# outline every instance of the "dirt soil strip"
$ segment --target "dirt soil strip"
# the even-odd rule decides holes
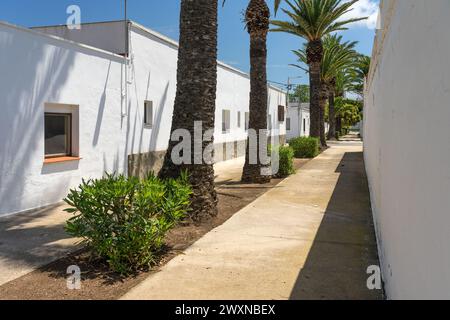
[[[216,185],[219,200],[218,209],[218,216],[200,224],[182,224],[171,231],[166,237],[166,247],[160,258],[159,264],[147,272],[142,272],[133,276],[125,278],[111,272],[103,261],[93,259],[87,250],[78,251],[13,281],[0,286],[0,300],[113,300],[119,298],[154,272],[158,272],[160,268],[211,230],[221,225],[240,210],[271,189],[276,187],[283,179],[273,179],[271,183],[266,185],[247,185],[234,181],[221,182]],[[82,272],[82,290],[68,290],[66,283],[67,276],[66,269],[73,264],[79,266]],[[295,159],[295,169],[300,169],[308,160]]]

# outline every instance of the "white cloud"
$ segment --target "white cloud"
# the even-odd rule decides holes
[[[379,5],[377,0],[360,0],[354,4],[351,11],[344,15],[342,19],[348,19],[364,17],[368,17],[368,19],[350,24],[353,26],[365,27],[369,29],[375,29],[376,27],[379,9]]]

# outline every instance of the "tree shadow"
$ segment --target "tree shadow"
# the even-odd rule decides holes
[[[16,268],[34,267],[38,265],[43,265],[48,263],[55,259],[60,258],[77,247],[73,238],[64,231],[65,220],[64,216],[56,217],[62,212],[52,213],[53,217],[49,216],[49,210],[60,210],[61,203],[52,207],[39,210],[33,213],[26,212],[7,217],[0,218],[0,258],[2,266],[16,266],[3,270],[14,274]],[[0,277],[1,282],[8,280],[9,275],[4,272]]]
[[[370,291],[367,287],[367,280],[369,276],[366,272],[368,267],[372,265],[379,265],[376,240],[373,223],[368,186],[363,161],[363,153],[359,152],[346,153],[335,171],[340,174],[339,178],[305,263],[299,274],[289,299],[295,300],[326,299],[382,299],[383,295],[381,290]]]

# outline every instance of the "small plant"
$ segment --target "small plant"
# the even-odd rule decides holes
[[[122,175],[107,175],[103,179],[83,181],[79,188],[71,191],[64,201],[71,207],[64,210],[75,215],[67,222],[66,230],[70,235],[81,238],[101,257],[106,259],[112,270],[122,274],[128,274],[138,270],[147,268],[155,262],[156,255],[163,245],[165,234],[177,224],[185,215],[189,209],[192,191],[188,181],[188,176],[185,172],[179,179],[160,180],[152,173],[142,181],[134,177],[128,178]]]
[[[277,177],[283,178],[293,174],[296,172],[294,166],[294,151],[291,147],[287,146],[280,146],[278,147],[277,147],[279,154],[279,170],[277,174]]]
[[[320,144],[320,140],[318,138],[310,137],[299,137],[293,139],[289,141],[289,146],[293,148],[295,157],[298,158],[312,158],[316,157],[319,153]]]

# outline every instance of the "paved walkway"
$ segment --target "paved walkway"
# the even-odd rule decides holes
[[[381,291],[369,291],[366,286],[367,275],[366,270],[368,266],[378,264],[376,245],[372,222],[368,189],[363,164],[362,143],[353,139],[331,144],[331,148],[307,164],[295,175],[284,181],[276,188],[270,191],[239,212],[223,225],[210,232],[185,251],[128,293],[123,299],[382,299]]]

